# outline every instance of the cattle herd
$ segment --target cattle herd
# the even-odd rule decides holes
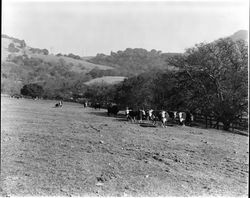
[[[141,109],[135,111],[128,108],[126,108],[125,113],[126,117],[128,121],[131,120],[131,122],[136,122],[136,121],[142,124],[143,120],[152,121],[152,125],[156,125],[157,121],[160,122],[161,122],[162,127],[166,127],[168,122],[170,121],[172,122],[176,122],[182,125],[190,125],[193,120],[193,116],[190,112],[186,111],[179,111],[181,112],[176,111],[156,110],[151,109],[147,110]]]
[[[147,109],[149,110],[140,109],[134,110],[127,107],[126,106],[125,114],[127,121],[142,123],[144,119],[145,120],[147,121],[151,121],[153,126],[154,126],[159,122],[161,123],[162,127],[166,127],[168,122],[174,123],[172,122],[174,122],[184,126],[187,125],[191,125],[192,121],[194,120],[194,116],[188,111],[175,111],[159,110]],[[107,115],[109,116],[114,115],[112,116],[117,116],[117,115],[120,110],[117,104],[108,104],[106,105],[107,111]],[[102,104],[98,103],[92,103],[91,106],[92,107],[97,110],[98,108],[100,111],[101,105]],[[54,107],[62,107],[63,104],[61,100],[60,102],[56,103]],[[84,103],[84,107],[87,107],[87,103]]]
[[[194,116],[188,111],[176,111],[156,110],[150,109],[146,110],[142,109],[135,110],[127,108],[126,106],[125,115],[127,120],[136,123],[134,122],[142,123],[144,119],[145,120],[147,121],[151,121],[154,126],[158,122],[160,122],[163,127],[166,127],[169,121],[181,124],[182,125],[191,125],[191,123],[194,119]],[[118,114],[119,110],[118,106],[116,105],[109,105],[107,108],[107,112],[108,116],[112,115],[116,116]]]

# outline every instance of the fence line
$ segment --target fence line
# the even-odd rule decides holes
[[[194,117],[194,121],[205,124],[206,128],[214,128],[221,129],[223,128],[223,124],[222,122],[218,122],[213,116],[206,116],[202,114],[195,114]],[[236,128],[236,130],[244,131],[247,131],[248,129],[248,119],[246,118],[241,118],[237,120],[230,124],[230,128],[233,132]]]

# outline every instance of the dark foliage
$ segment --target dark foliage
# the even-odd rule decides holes
[[[11,94],[16,93],[20,93],[20,89],[27,84],[38,83],[43,86],[44,90],[44,97],[49,99],[53,99],[57,97],[60,97],[66,100],[71,99],[73,94],[83,93],[86,89],[86,85],[84,85],[84,82],[91,80],[91,76],[86,74],[82,73],[75,72],[71,70],[71,66],[66,63],[62,58],[57,62],[46,62],[40,58],[28,57],[24,55],[22,56],[10,56],[7,62],[2,62],[2,67],[1,74],[2,78],[1,91],[4,93],[9,93]]]
[[[33,53],[41,54],[46,55],[50,54],[48,53],[50,52],[46,49],[32,48],[28,49]]]
[[[22,48],[26,47],[26,44],[24,40],[21,40],[13,37],[7,36],[9,35],[2,34],[2,36],[1,34],[2,38],[12,39],[11,40],[15,43],[20,45],[17,47]]]
[[[65,53],[64,55],[60,53],[59,53],[55,55],[58,56],[62,56],[72,58],[77,60],[81,60],[82,58],[78,55],[73,54],[71,53],[67,55]]]
[[[247,69],[248,71],[248,47],[244,41],[233,41],[230,39],[221,39],[214,42],[207,44],[200,43],[193,48],[188,49],[185,54],[172,57],[168,59],[169,64],[180,68],[174,71],[164,70],[160,70],[153,72],[147,72],[137,76],[132,77],[117,85],[112,87],[92,87],[87,97],[98,99],[102,101],[114,102],[123,108],[126,106],[136,109],[141,108],[147,109],[148,108],[173,110],[178,111],[190,111],[212,116],[224,124],[224,130],[228,130],[231,123],[240,117],[246,115],[248,110],[247,90],[248,86]],[[111,55],[116,57],[116,54]]]
[[[19,49],[15,47],[14,43],[10,43],[8,47],[8,51],[12,53],[19,52]]]
[[[1,73],[2,81],[1,92],[17,93],[23,85],[38,83],[43,86],[44,91],[43,96],[46,98],[55,98],[69,100],[83,98],[93,103],[99,103],[104,106],[112,102],[118,105],[122,108],[128,106],[135,109],[142,108],[146,109],[149,108],[196,112],[215,117],[218,122],[223,122],[225,130],[228,130],[231,123],[242,116],[247,115],[248,109],[248,75],[248,45],[243,41],[234,41],[228,38],[224,38],[208,44],[200,43],[189,49],[183,54],[174,54],[164,53],[154,50],[149,51],[142,49],[133,49],[129,48],[124,51],[113,52],[108,56],[103,54],[99,54],[95,57],[91,59],[91,62],[99,64],[109,65],[116,68],[109,70],[100,70],[96,67],[87,74],[76,73],[70,70],[70,66],[62,59],[57,62],[46,62],[37,58],[29,58],[26,56],[10,56],[7,62],[2,63],[2,68]],[[105,85],[107,84],[87,86],[83,84],[90,79],[104,76],[127,76],[131,77],[116,85]],[[76,56],[70,53],[71,59]],[[60,54],[56,56],[64,56]]]
[[[34,98],[36,97],[40,97],[42,96],[44,92],[43,87],[37,84],[27,84],[26,86],[25,84],[21,90],[21,94],[25,96],[30,96]]]
[[[98,54],[93,58],[89,60],[90,62],[98,64],[108,65],[117,68],[120,73],[120,75],[128,76],[132,76],[140,74],[145,72],[150,71],[153,69],[168,69],[173,70],[174,68],[167,64],[167,62],[168,58],[173,56],[177,54],[173,53],[161,53],[161,51],[152,50],[150,51],[140,48],[130,49],[132,48],[128,48],[124,51],[113,52],[109,55],[102,54]]]

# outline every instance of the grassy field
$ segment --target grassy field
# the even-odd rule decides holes
[[[96,78],[89,81],[84,84],[89,85],[97,83],[102,83],[113,84],[118,83],[124,80],[127,77],[121,76],[103,76],[105,77]]]
[[[85,196],[214,196],[248,196],[248,170],[249,164],[248,151],[248,137],[216,130],[208,130],[197,128],[175,126],[164,128],[147,128],[125,121],[123,117],[107,117],[105,110],[96,110],[72,103],[64,103],[63,108],[53,108],[55,101],[19,99],[13,99],[6,97],[1,97],[1,184],[0,195],[5,196]]]

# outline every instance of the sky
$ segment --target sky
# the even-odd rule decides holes
[[[155,49],[164,52],[182,52],[200,42],[210,42],[219,38],[229,36],[239,30],[249,30],[249,7],[248,0],[215,0],[206,1],[202,0],[196,1],[185,0],[179,1],[106,1],[83,1],[77,0],[73,1],[47,0],[3,0],[2,6],[2,34],[6,34],[10,36],[25,40],[28,46],[39,48],[45,48],[54,54],[59,53],[67,54],[72,53],[82,56],[94,56],[98,53],[110,54],[111,51],[125,50],[127,48],[143,48],[148,50]]]

